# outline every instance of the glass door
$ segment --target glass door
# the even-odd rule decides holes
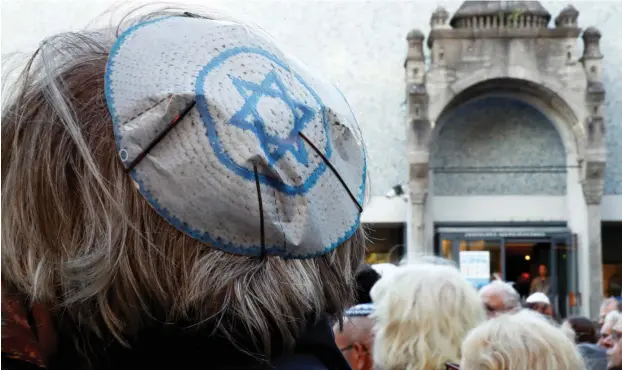
[[[552,237],[552,257],[555,261],[556,274],[554,279],[556,311],[563,317],[579,314],[578,271],[576,249],[571,236]]]

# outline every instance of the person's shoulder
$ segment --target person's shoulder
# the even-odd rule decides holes
[[[577,349],[580,350],[578,351],[587,355],[591,354],[596,355],[606,355],[606,350],[596,344],[588,343],[581,343],[577,345]]]

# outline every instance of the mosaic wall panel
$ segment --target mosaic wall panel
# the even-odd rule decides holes
[[[434,171],[433,192],[436,195],[562,195],[566,193],[566,159],[565,150],[556,129],[546,117],[530,105],[512,99],[493,97],[473,102],[461,107],[445,122],[431,153],[430,164]]]

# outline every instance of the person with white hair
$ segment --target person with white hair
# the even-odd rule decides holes
[[[460,365],[460,369],[513,370],[584,370],[584,364],[581,356],[572,341],[557,327],[552,324],[541,315],[531,310],[522,310],[516,314],[502,315],[487,321],[470,332],[462,344],[462,359]]]
[[[450,260],[439,256],[422,254],[414,257],[415,258],[407,257],[403,258],[399,263],[399,267],[400,266],[411,264],[421,263],[439,265],[445,265],[450,266],[457,267],[456,261]]]
[[[492,282],[480,289],[479,294],[481,301],[485,308],[488,318],[493,318],[501,314],[515,311],[520,309],[520,297],[517,291],[508,283],[498,280],[493,280]]]
[[[143,8],[118,26],[60,34],[42,41],[3,103],[1,132],[2,278],[2,369],[48,368],[69,370],[98,369],[350,369],[334,341],[331,320],[340,320],[355,294],[355,273],[362,262],[365,248],[360,218],[366,194],[366,156],[358,124],[347,101],[338,88],[285,52],[263,30],[232,18],[168,8],[150,13]]]
[[[392,273],[397,269],[397,265],[390,263],[380,263],[378,264],[372,264],[371,267],[372,268],[381,276]]]
[[[612,339],[613,345],[607,352],[608,362],[606,367],[610,370],[618,370],[622,369],[622,320],[620,320],[612,327]]]
[[[416,263],[398,267],[396,272],[380,279],[371,292],[375,307],[375,312],[373,316],[376,321],[375,327],[374,358],[377,364],[384,370],[444,370],[447,362],[459,362],[461,355],[460,346],[464,338],[469,331],[485,320],[485,314],[475,288],[467,281],[455,267],[442,264]]]
[[[599,320],[598,324],[602,326],[604,323],[605,318],[609,312],[615,311],[619,311],[620,302],[615,298],[611,297],[609,297],[604,300],[601,305],[599,315]]]
[[[622,315],[618,310],[609,312],[606,316],[603,324],[600,331],[600,338],[598,344],[602,347],[608,349],[612,347],[614,343],[611,336],[613,331],[613,327],[622,319]]]

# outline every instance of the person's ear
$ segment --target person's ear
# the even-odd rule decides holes
[[[362,370],[369,366],[367,363],[369,360],[370,355],[369,350],[364,344],[357,342],[353,344],[353,350],[355,354],[355,365],[353,370]]]

